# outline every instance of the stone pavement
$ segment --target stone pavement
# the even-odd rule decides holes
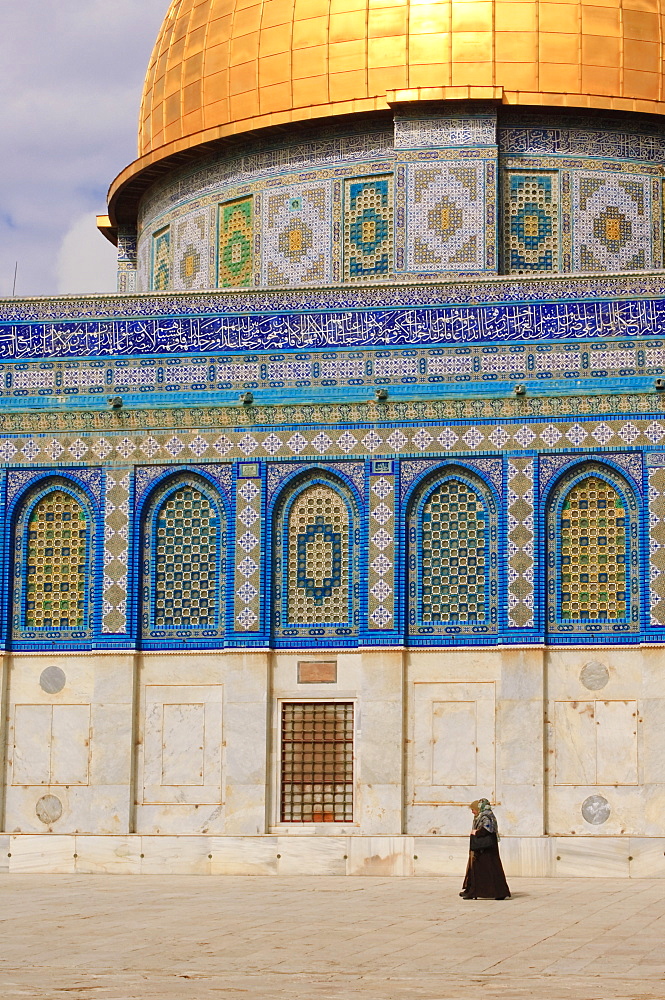
[[[665,880],[555,879],[511,879],[512,901],[462,901],[457,897],[461,879],[443,878],[302,877],[82,876],[0,875],[0,1000],[267,1000],[522,1000],[663,1000],[665,996]]]

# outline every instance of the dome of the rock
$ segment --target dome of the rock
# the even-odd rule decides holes
[[[231,0],[172,0],[150,60],[143,95],[139,137],[139,156],[158,157],[201,142],[261,126],[386,107],[397,101],[489,97],[513,104],[653,111],[663,111],[663,44],[661,38],[661,2],[602,3],[481,0],[460,3],[455,0]]]

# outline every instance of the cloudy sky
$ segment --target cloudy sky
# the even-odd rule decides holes
[[[95,230],[95,215],[105,213],[107,185],[136,155],[138,113],[143,80],[154,41],[169,3],[163,0],[0,0],[0,253],[0,296],[12,294],[15,262],[19,263],[15,293],[22,296],[114,290],[115,286],[114,248]]]

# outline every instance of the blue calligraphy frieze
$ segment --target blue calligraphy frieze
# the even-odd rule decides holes
[[[228,314],[189,316],[147,316],[140,318],[51,322],[0,323],[0,359],[11,360],[198,354],[234,351],[268,351],[385,346],[460,345],[476,343],[539,342],[570,340],[662,337],[665,333],[665,299],[627,301],[535,303],[476,306],[448,306],[308,312]]]

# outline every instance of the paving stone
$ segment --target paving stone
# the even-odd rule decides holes
[[[513,899],[500,904],[492,900],[467,902],[458,899],[459,878],[414,878],[258,877],[7,875],[0,879],[0,1000],[73,1000],[288,1000],[522,1000],[662,1000],[665,995],[665,900],[658,880],[578,879],[512,879]]]

